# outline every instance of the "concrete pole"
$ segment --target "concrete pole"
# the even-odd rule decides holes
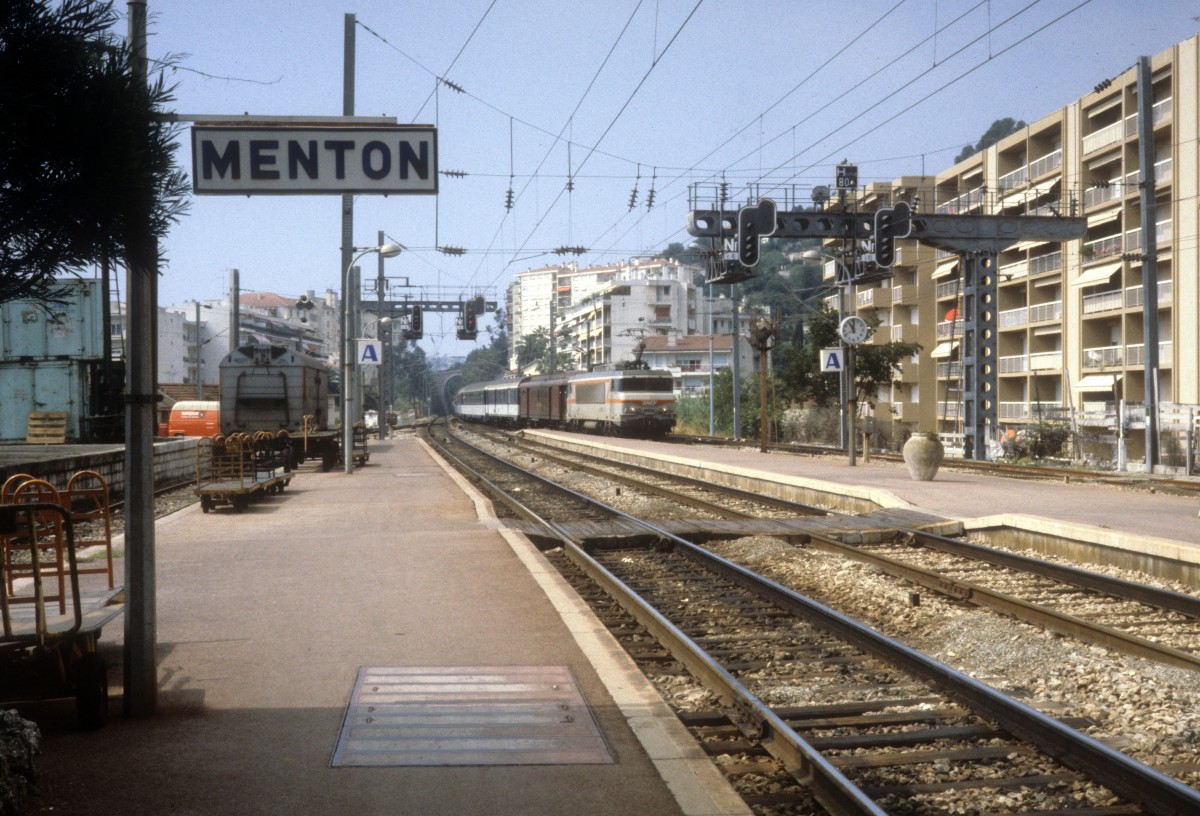
[[[124,710],[128,717],[144,717],[155,714],[157,705],[156,628],[156,580],[153,471],[153,443],[156,397],[156,362],[154,355],[155,282],[157,275],[157,245],[149,224],[138,225],[139,233],[127,256],[128,336],[130,350],[127,389],[125,472],[125,573],[126,603],[124,615]],[[132,62],[133,82],[144,85],[147,81],[146,42],[147,8],[146,0],[128,0],[128,35],[133,57]]]
[[[339,311],[343,377],[342,388],[342,439],[344,466],[344,474],[353,474],[351,402],[353,390],[353,354],[349,349],[352,334],[347,319],[349,296],[348,278],[353,260],[353,195],[343,195],[341,200],[342,214],[342,240],[341,253],[342,307]],[[355,104],[354,94],[355,84],[355,46],[356,18],[352,12],[344,15],[344,53],[343,116],[353,116]]]
[[[739,312],[740,306],[736,284],[730,284],[730,294],[733,307],[732,318],[732,335],[731,339],[732,353],[732,401],[733,423],[733,438],[738,440],[741,436],[740,407],[740,341]]]
[[[1144,379],[1146,472],[1152,474],[1159,463],[1158,422],[1158,379],[1159,359],[1158,336],[1158,296],[1156,258],[1157,249],[1156,232],[1156,194],[1155,190],[1153,100],[1151,64],[1149,56],[1139,57],[1137,68],[1137,85],[1139,124],[1138,131],[1138,149],[1140,161],[1139,181],[1141,216],[1141,247],[1143,302]]]
[[[195,347],[194,358],[196,369],[196,396],[197,400],[203,400],[202,379],[202,375],[200,359],[201,351],[200,327],[201,317],[201,305],[198,299],[195,303],[195,325],[194,329],[195,335]]]

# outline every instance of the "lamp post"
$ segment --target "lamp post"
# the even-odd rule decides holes
[[[351,277],[351,271],[357,262],[367,254],[378,253],[382,258],[395,257],[403,250],[397,243],[387,243],[374,247],[353,249],[357,253],[344,270],[342,291],[343,301],[343,325],[342,362],[343,366],[342,387],[342,437],[344,472],[349,475],[353,473],[353,419],[356,415],[354,382],[355,360],[354,338],[351,331],[353,316],[353,303],[347,283]]]
[[[849,408],[853,395],[853,348],[848,346],[839,333],[839,346],[844,364],[839,374],[839,428],[840,446],[848,451],[849,464],[853,466],[855,462],[853,415]],[[841,259],[815,249],[810,249],[803,253],[802,258],[809,260],[825,259],[834,263],[840,270],[837,286],[838,295],[837,304],[837,315],[839,327],[846,315],[845,298],[847,289],[853,287],[848,282],[850,278],[844,263]]]

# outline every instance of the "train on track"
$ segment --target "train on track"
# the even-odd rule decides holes
[[[286,440],[290,446],[291,460],[287,465],[299,465],[309,458],[320,458],[324,470],[330,470],[339,459],[341,442],[339,431],[330,423],[329,394],[329,370],[323,362],[306,354],[277,345],[251,344],[235,348],[220,362],[220,431],[222,435],[269,433]]]
[[[666,435],[675,425],[675,399],[672,373],[666,370],[642,368],[566,372],[476,383],[464,387],[453,398],[452,411],[459,419],[511,427],[543,427],[617,435],[652,437]]]

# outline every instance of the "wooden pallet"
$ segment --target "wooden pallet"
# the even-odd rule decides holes
[[[64,411],[36,411],[28,413],[26,444],[65,444],[67,427],[68,413]]]

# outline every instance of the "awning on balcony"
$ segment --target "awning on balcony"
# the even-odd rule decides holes
[[[1074,389],[1080,391],[1111,391],[1120,377],[1120,375],[1093,374],[1082,377],[1078,382],[1074,383]]]
[[[1059,177],[1042,181],[1030,188],[1030,193],[1031,197],[1039,197],[1049,192],[1056,185],[1060,183],[1061,178]]]
[[[1010,249],[1018,251],[1025,251],[1037,246],[1040,246],[1049,242],[1047,239],[1037,239],[1033,240],[1022,241],[1013,245]]]
[[[930,356],[935,359],[948,358],[951,354],[959,345],[959,341],[947,341],[938,344],[932,352]]]
[[[1071,282],[1071,286],[1081,286],[1096,285],[1102,283],[1107,283],[1116,272],[1121,268],[1123,261],[1117,261],[1110,263],[1104,264],[1084,270],[1076,279]]]
[[[943,263],[937,266],[931,277],[934,281],[951,275],[956,270],[959,260],[955,259]]]
[[[1089,229],[1097,226],[1111,222],[1116,220],[1120,214],[1120,208],[1087,216],[1088,221],[1087,225]]]

